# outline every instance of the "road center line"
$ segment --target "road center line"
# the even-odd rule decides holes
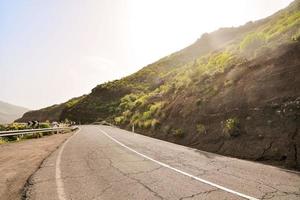
[[[138,152],[135,150],[127,146],[114,138],[104,131],[100,129],[101,132],[109,138],[121,146],[141,156],[162,166],[172,170],[189,177],[200,182],[207,184],[222,190],[247,199],[252,200],[258,200],[258,199],[241,193],[227,188],[223,186],[217,184],[203,179],[192,175],[188,173],[175,168],[169,165],[156,160],[150,157]]]
[[[61,147],[58,153],[57,159],[56,161],[55,172],[56,186],[58,197],[59,200],[65,200],[67,199],[65,194],[63,180],[61,176],[61,168],[60,170],[61,159],[62,153],[66,145],[70,140],[73,137],[79,132],[80,132],[80,128],[79,130],[75,132],[75,134],[66,140]]]

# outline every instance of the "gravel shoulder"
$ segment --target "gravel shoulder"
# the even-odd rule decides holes
[[[73,133],[68,133],[62,134],[42,137],[44,138],[26,140],[19,142],[0,145],[0,170],[1,174],[0,179],[0,199],[10,200],[21,199],[23,188],[27,180],[39,167],[43,160],[47,157],[61,145],[66,139],[70,137]]]

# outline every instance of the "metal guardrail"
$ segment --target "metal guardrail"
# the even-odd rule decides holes
[[[0,131],[0,137],[12,136],[21,135],[37,133],[54,132],[56,132],[66,130],[71,130],[71,131],[76,129],[79,127],[60,127],[56,128],[51,128],[35,129],[28,129],[20,130],[4,131]]]

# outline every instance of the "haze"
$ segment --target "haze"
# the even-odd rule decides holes
[[[202,1],[196,0],[103,0],[69,1],[65,0],[39,1],[24,1],[0,0],[0,82],[1,86],[0,99],[7,102],[35,109],[62,102],[73,97],[88,93],[95,86],[106,81],[116,79],[131,74],[144,66],[191,44],[205,32],[210,32],[221,27],[238,26],[252,20],[256,20],[270,15],[289,4],[293,0],[229,0],[225,1],[217,0]]]

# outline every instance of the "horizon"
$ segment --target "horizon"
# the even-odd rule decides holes
[[[272,0],[238,1],[234,0],[223,2],[216,8],[216,0],[204,3],[200,3],[193,0],[188,6],[183,7],[184,1],[168,1],[161,2],[157,1],[123,1],[118,4],[114,1],[103,0],[99,2],[89,1],[81,4],[77,2],[71,5],[64,1],[57,11],[56,3],[23,2],[15,6],[10,2],[1,2],[0,24],[4,27],[0,32],[2,45],[0,51],[1,81],[5,86],[0,96],[0,101],[34,110],[53,105],[62,103],[74,97],[89,93],[95,86],[105,82],[122,78],[139,70],[145,66],[192,44],[204,33],[213,31],[223,27],[239,26],[251,21],[255,21],[266,17],[289,5],[293,0],[278,0],[275,4]],[[174,9],[168,9],[171,2]],[[200,6],[203,13],[197,11]],[[211,20],[202,20],[203,16]],[[181,10],[184,15],[177,15]],[[152,10],[157,9],[154,16]],[[210,17],[212,9],[215,13]],[[222,15],[226,15],[226,19],[222,19]],[[169,10],[168,16],[164,13]],[[35,15],[33,11],[39,11]],[[43,76],[49,74],[54,76]]]

